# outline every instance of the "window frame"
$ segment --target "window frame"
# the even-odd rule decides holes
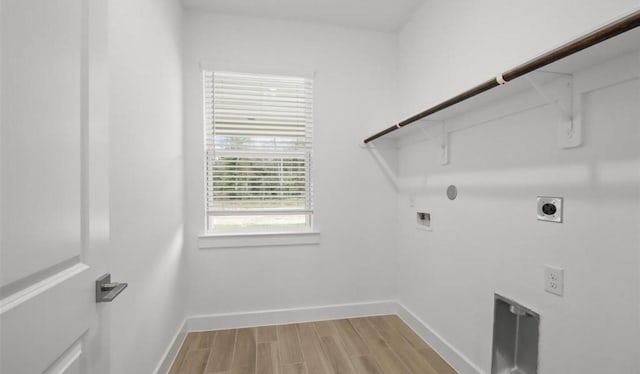
[[[310,123],[305,125],[305,129],[312,133],[315,122],[314,114],[315,100],[315,74],[290,74],[257,72],[245,69],[241,72],[237,69],[221,69],[208,66],[202,66],[201,84],[203,89],[203,96],[202,100],[204,121],[204,149],[203,160],[204,190],[204,235],[199,236],[201,248],[212,248],[225,247],[224,241],[231,246],[258,246],[258,241],[251,245],[244,245],[234,242],[234,238],[243,237],[258,238],[260,243],[266,241],[263,245],[317,244],[319,240],[319,232],[314,229],[313,182],[313,136],[308,134],[308,148],[297,152],[305,158],[305,209],[263,209],[236,211],[229,210],[225,211],[209,209],[207,178],[207,168],[211,165],[208,152],[215,151],[216,144],[214,140],[208,145],[209,131],[215,131],[214,119],[215,115],[214,89],[213,85],[208,98],[207,87],[207,74],[211,74],[211,84],[214,83],[214,73],[234,73],[274,78],[281,77],[285,79],[290,78],[303,79],[311,84],[309,106]],[[305,215],[305,225],[297,227],[279,227],[275,225],[269,228],[261,227],[247,227],[240,229],[232,229],[216,228],[209,222],[214,217],[233,216],[237,217],[248,216],[267,216],[270,215]],[[266,153],[255,152],[258,157],[268,158],[278,153]],[[282,159],[295,153],[290,151],[283,151],[278,157]],[[212,244],[208,239],[212,237],[225,240],[217,242],[223,245]],[[211,105],[211,110],[207,110],[207,105]]]

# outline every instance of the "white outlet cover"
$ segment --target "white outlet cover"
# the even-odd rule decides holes
[[[564,282],[564,269],[554,266],[549,265],[545,265],[545,291],[559,296],[563,296]]]

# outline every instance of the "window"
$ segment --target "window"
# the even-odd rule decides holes
[[[206,227],[208,232],[259,231],[285,231],[310,228],[313,214],[311,172],[313,104],[313,81],[307,78],[204,71],[205,142],[205,171]]]

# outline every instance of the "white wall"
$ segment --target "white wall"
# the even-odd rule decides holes
[[[414,231],[414,209],[409,207],[407,194],[397,196],[370,154],[357,146],[365,136],[398,120],[397,110],[410,115],[589,29],[629,9],[636,1],[595,1],[535,2],[536,6],[513,8],[506,0],[480,4],[460,1],[428,2],[398,35],[323,25],[186,11],[182,17],[184,46],[180,49],[180,8],[172,1],[111,2],[112,246],[115,253],[114,277],[133,284],[113,307],[113,372],[148,372],[155,365],[184,316],[264,310],[393,299],[397,297],[472,362],[489,372],[493,291],[513,297],[543,314],[541,372],[638,372],[638,287],[639,164],[637,119],[638,81],[617,85],[587,94],[586,146],[575,150],[559,150],[546,138],[554,132],[552,111],[545,107],[452,136],[451,165],[439,166],[434,143],[409,147],[399,153],[400,172],[405,176],[428,175],[426,190],[413,195],[417,206],[433,212],[434,232]],[[200,66],[200,62],[230,70],[288,74],[316,72],[314,154],[315,223],[322,234],[321,245],[259,248],[197,249],[197,238],[204,230],[202,158],[202,97]],[[563,195],[567,200],[566,222],[559,226],[537,222],[532,210],[536,195]],[[547,263],[566,267],[566,296],[560,299],[542,291],[543,266]],[[459,184],[461,197],[453,203],[443,198],[443,187],[450,183]],[[603,273],[617,289],[611,294],[590,274]],[[496,223],[487,219],[485,212],[499,206],[506,218]],[[597,221],[593,218],[599,210],[615,219]],[[537,175],[552,175],[554,182],[542,183]],[[184,180],[184,234],[181,199]],[[181,67],[185,109],[182,117]],[[612,109],[625,114],[611,119]]]
[[[481,370],[490,372],[494,291],[523,303],[541,314],[540,373],[570,373],[639,372],[638,349],[640,345],[639,307],[640,187],[640,133],[638,129],[640,80],[636,79],[598,89],[585,94],[584,122],[585,142],[579,149],[563,150],[556,147],[557,115],[548,105],[450,135],[450,165],[440,166],[438,145],[432,142],[403,147],[399,154],[399,172],[404,177],[427,177],[424,189],[399,195],[399,300]],[[402,113],[413,114],[591,29],[638,5],[638,1],[613,1],[540,1],[516,8],[508,1],[471,2],[465,1],[429,1],[399,34]],[[565,223],[555,224],[536,221],[535,211],[537,195],[565,197]],[[562,298],[543,292],[544,263],[565,267],[565,294]],[[432,232],[415,231],[415,209],[431,211],[434,228]],[[605,65],[575,76],[581,82],[603,78],[603,72],[618,69],[615,65]],[[445,190],[450,183],[459,186],[459,198],[453,202],[446,199]],[[634,56],[629,66],[640,66],[639,56]],[[415,199],[416,208],[409,207],[410,196]]]
[[[112,274],[114,281],[128,281],[130,285],[111,306],[112,373],[149,373],[154,370],[184,318],[183,265],[182,259],[183,223],[182,97],[181,46],[181,9],[178,1],[170,0],[111,0],[109,4],[109,25],[111,176],[111,242]]]
[[[185,248],[188,253],[189,291],[189,315],[266,310],[390,299],[395,296],[394,253],[395,194],[367,152],[357,146],[363,137],[393,120],[395,81],[395,38],[393,34],[342,28],[334,26],[222,15],[187,12],[184,19],[185,139],[185,181],[186,185]],[[315,85],[314,160],[313,167],[315,222],[321,233],[321,245],[303,246],[198,250],[196,239],[204,231],[203,174],[203,142],[201,61],[229,70],[287,74],[316,72]]]
[[[402,94],[401,108],[403,115],[411,115],[488,79],[599,26],[640,4],[639,0],[568,0],[560,1],[546,0],[514,2],[507,0],[495,0],[476,2],[457,0],[448,1],[428,0],[399,32],[399,47],[400,81]]]

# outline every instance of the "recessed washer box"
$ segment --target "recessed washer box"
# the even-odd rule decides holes
[[[538,374],[539,331],[540,327],[540,315],[528,308],[512,300],[495,293],[494,300],[494,315],[491,374]]]
[[[537,219],[541,221],[546,221],[558,223],[562,223],[563,219],[563,197],[555,197],[537,196]]]

